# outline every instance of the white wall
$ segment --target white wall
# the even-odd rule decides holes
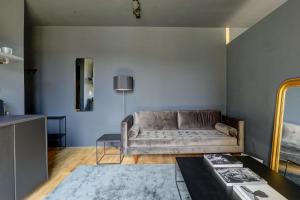
[[[133,93],[128,94],[127,102],[128,114],[135,111],[146,110],[191,109],[195,108],[212,109],[219,109],[225,112],[226,102],[226,56],[225,29],[189,28],[162,28],[140,27],[35,27],[34,34],[35,49],[34,54],[35,66],[39,67],[37,75],[39,79],[38,109],[42,114],[57,115],[67,115],[69,136],[69,145],[75,146],[94,145],[95,139],[104,133],[120,130],[120,123],[123,118],[122,105],[122,95],[113,91],[113,76],[119,74],[126,74],[134,76],[135,82],[135,88]],[[75,59],[85,57],[94,58],[94,76],[95,96],[94,112],[75,112],[75,84],[74,79]]]

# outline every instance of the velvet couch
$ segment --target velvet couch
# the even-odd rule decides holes
[[[172,111],[150,112],[136,112],[132,115],[127,116],[122,122],[121,127],[121,136],[122,150],[125,155],[156,154],[178,154],[201,153],[240,153],[244,151],[244,121],[226,117],[221,115],[221,112],[212,110],[191,110],[189,111]],[[221,127],[221,131],[218,130],[217,124]],[[225,127],[225,131],[223,131],[224,125]],[[234,132],[230,133],[231,129]]]

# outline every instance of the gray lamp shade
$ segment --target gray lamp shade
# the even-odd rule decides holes
[[[129,76],[124,76],[120,75],[122,76],[114,76],[113,81],[113,86],[114,90],[119,91],[132,91],[133,89],[133,77]]]

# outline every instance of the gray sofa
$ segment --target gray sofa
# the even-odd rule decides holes
[[[192,111],[173,111],[151,112],[137,112],[132,115],[127,116],[122,122],[121,128],[122,150],[125,155],[156,154],[178,154],[201,153],[239,153],[244,151],[244,121],[239,120],[226,117],[221,115],[221,112],[212,110],[194,110]]]

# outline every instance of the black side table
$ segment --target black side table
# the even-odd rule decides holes
[[[119,134],[104,134],[96,140],[96,164],[120,164],[122,161],[124,157],[122,154],[121,145],[121,135]],[[107,154],[106,151],[106,143],[114,143],[118,144],[119,150],[119,154]],[[100,162],[105,155],[119,155],[119,163],[100,163]],[[103,143],[103,153],[102,153],[99,155],[98,149],[99,145],[99,143]]]
[[[66,120],[66,116],[48,116],[47,119],[48,123],[50,121],[56,121],[58,126],[58,129],[56,133],[49,133],[48,131],[48,142],[55,142],[60,141],[58,142],[59,146],[55,146],[60,148],[60,149],[68,147],[67,146],[67,135],[66,126],[67,128]]]

